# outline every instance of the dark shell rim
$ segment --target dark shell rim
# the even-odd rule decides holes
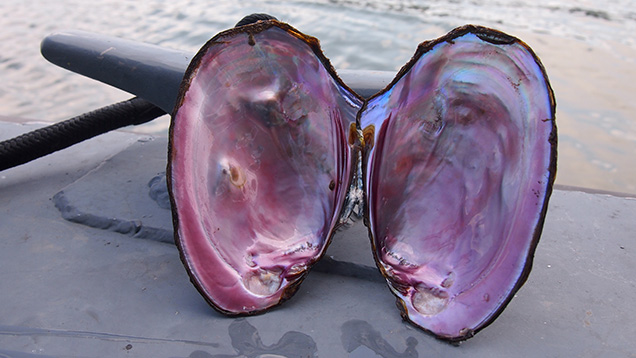
[[[476,327],[459,336],[446,336],[438,334],[417,324],[409,318],[402,300],[389,288],[390,292],[396,297],[396,303],[404,320],[437,338],[452,344],[457,344],[472,337],[477,333],[491,324],[501,315],[514,296],[527,280],[532,268],[535,252],[539,242],[547,213],[549,201],[552,193],[557,169],[557,149],[558,139],[556,121],[556,103],[553,90],[550,84],[545,68],[536,54],[526,43],[519,39],[500,31],[491,28],[469,24],[454,29],[439,38],[423,42],[419,44],[415,53],[412,57],[400,70],[393,80],[383,89],[365,100],[358,114],[358,119],[366,109],[369,102],[373,99],[382,95],[388,91],[408,73],[418,60],[437,45],[444,42],[451,42],[455,39],[472,33],[484,41],[499,45],[506,45],[519,44],[530,54],[540,69],[547,89],[550,103],[550,118],[544,120],[551,122],[551,131],[548,138],[550,146],[550,163],[548,167],[549,176],[546,182],[546,189],[542,208],[540,212],[540,218],[535,227],[523,270],[509,294],[496,311]],[[364,222],[368,229],[368,235],[371,243],[374,260],[383,277],[389,277],[378,260],[374,236],[370,224],[368,201],[365,198]],[[364,153],[364,162],[368,162],[368,153]],[[364,184],[365,196],[368,191],[366,180]]]
[[[330,235],[326,238],[325,247],[322,253],[308,262],[305,270],[294,277],[294,281],[285,288],[278,302],[264,309],[242,312],[236,312],[228,311],[218,306],[211,298],[189,264],[181,244],[181,239],[179,235],[179,215],[173,193],[172,176],[172,164],[177,150],[174,146],[174,129],[176,115],[182,105],[191,83],[194,73],[199,66],[203,58],[210,48],[224,38],[244,33],[252,36],[273,27],[276,27],[299,39],[309,46],[326,70],[336,82],[350,94],[361,101],[361,109],[364,104],[364,99],[344,83],[337,74],[329,59],[323,53],[318,39],[304,34],[288,24],[273,19],[271,20],[261,20],[251,24],[232,28],[219,33],[206,42],[192,59],[185,72],[180,86],[175,106],[172,112],[168,135],[168,158],[166,170],[166,178],[172,214],[174,240],[179,252],[180,259],[185,267],[191,282],[209,305],[217,311],[225,315],[234,317],[258,315],[274,309],[292,297],[297,291],[311,269],[325,254],[340,224],[336,223]],[[351,175],[347,178],[343,178],[348,181],[345,187],[349,186],[351,179]]]

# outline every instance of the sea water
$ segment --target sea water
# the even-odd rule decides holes
[[[636,0],[595,1],[563,0],[500,0],[360,1],[356,0],[260,1],[146,0],[142,1],[110,0],[91,2],[80,0],[3,0],[0,5],[0,116],[52,122],[62,120],[129,97],[126,93],[59,68],[47,62],[39,53],[40,42],[47,34],[68,29],[77,29],[151,43],[194,53],[213,35],[232,26],[245,15],[256,12],[268,13],[319,39],[324,52],[337,69],[360,69],[397,71],[413,54],[418,43],[438,37],[458,26],[469,23],[489,26],[519,37],[530,45],[543,61],[555,91],[557,102],[557,123],[559,127],[559,164],[557,183],[636,194],[636,76]],[[166,136],[170,118],[165,117],[132,130]]]

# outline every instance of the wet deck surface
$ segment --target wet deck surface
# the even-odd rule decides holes
[[[165,169],[167,140],[121,132],[114,132],[0,174],[0,355],[12,357],[98,357],[111,356],[206,357],[251,357],[268,354],[278,357],[449,357],[456,356],[487,357],[529,356],[634,357],[636,310],[636,258],[636,199],[560,190],[554,192],[530,278],[500,317],[475,337],[457,347],[439,341],[401,321],[394,298],[374,266],[365,227],[358,223],[336,235],[327,254],[330,259],[311,272],[293,299],[266,314],[242,319],[225,318],[209,307],[189,281],[171,237],[172,229],[170,211],[161,204],[161,174]],[[0,140],[16,136],[31,127],[0,121]]]

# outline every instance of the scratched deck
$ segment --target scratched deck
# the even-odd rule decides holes
[[[175,357],[305,357],[449,357],[453,356],[490,357],[528,356],[593,357],[600,356],[633,357],[636,350],[634,337],[635,303],[636,199],[563,190],[555,190],[530,278],[498,320],[458,348],[439,341],[401,321],[394,299],[373,264],[365,229],[358,223],[337,234],[328,252],[328,260],[311,272],[294,298],[264,315],[239,319],[226,318],[209,307],[189,281],[171,237],[170,213],[162,203],[161,174],[165,169],[166,139],[121,132],[113,132],[21,167],[0,172],[0,357],[100,357],[131,356]],[[0,121],[0,139],[5,139],[31,129],[27,126]]]

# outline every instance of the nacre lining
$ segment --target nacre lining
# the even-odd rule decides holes
[[[171,130],[171,171],[172,195],[176,209],[177,240],[185,263],[195,284],[212,305],[224,313],[234,314],[259,312],[281,302],[292,294],[308,269],[323,253],[336,224],[350,179],[350,150],[346,143],[348,124],[354,120],[361,101],[341,87],[322,63],[310,41],[284,28],[272,27],[264,31],[231,31],[213,38],[191,65],[186,76],[187,88],[181,95]]]
[[[507,303],[527,275],[543,220],[554,177],[555,144],[554,103],[543,69],[527,46],[514,38],[504,44],[485,41],[472,31],[493,31],[471,27],[423,47],[398,80],[380,95],[370,100],[360,116],[362,127],[375,126],[375,146],[367,154],[367,186],[370,230],[379,267],[386,277],[393,292],[402,303],[405,318],[443,338],[452,339],[466,338],[491,321]]]
[[[422,43],[413,58],[388,87],[365,102],[340,81],[319,48],[318,41],[274,20],[225,31],[208,42],[196,56],[186,73],[171,126],[168,178],[172,201],[177,244],[192,281],[209,303],[226,314],[253,314],[275,306],[292,295],[313,263],[323,255],[335,228],[355,205],[363,206],[377,264],[400,303],[405,319],[441,338],[451,340],[464,340],[493,321],[527,278],[543,223],[556,169],[556,129],[554,119],[554,99],[543,68],[533,52],[523,42],[494,30],[473,26],[462,27],[435,41]]]

